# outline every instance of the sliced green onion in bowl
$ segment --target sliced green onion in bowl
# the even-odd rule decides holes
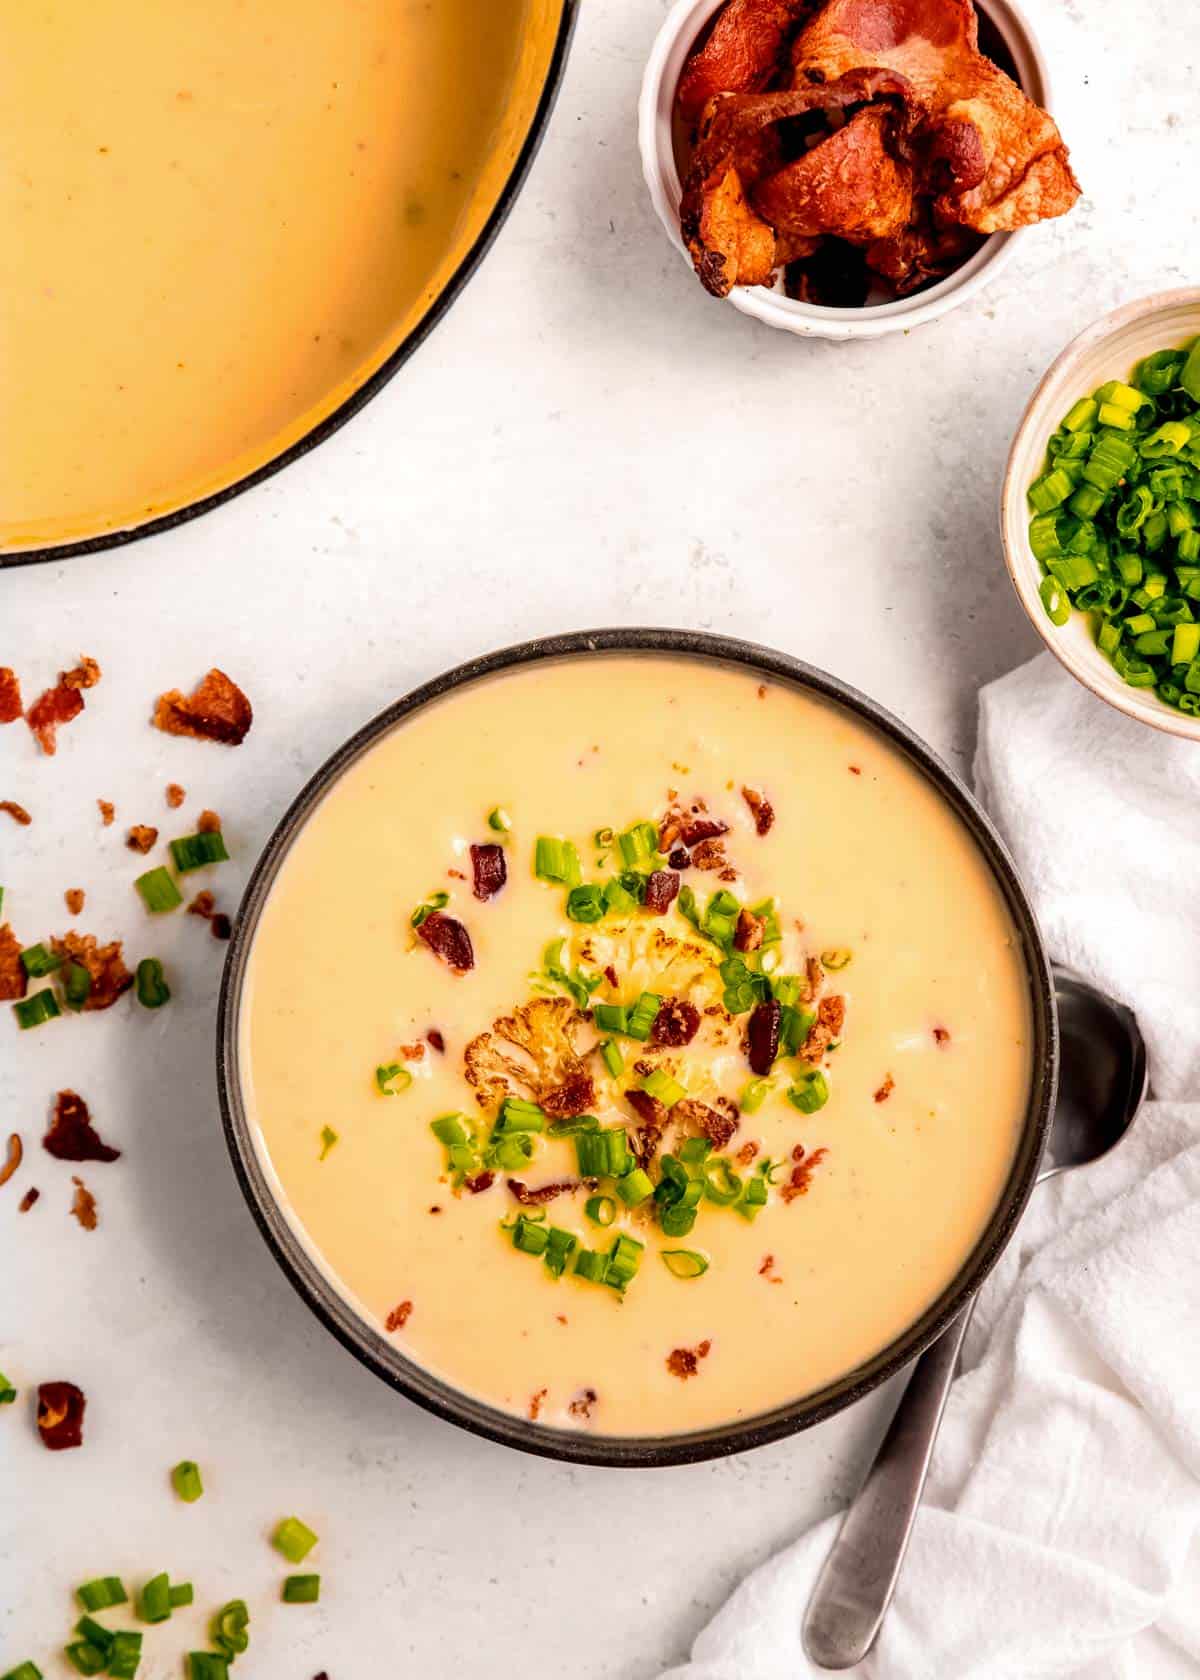
[[[664,1249],[660,1251],[662,1261],[673,1275],[681,1279],[691,1279],[701,1276],[709,1268],[709,1259],[698,1250],[682,1249]]]

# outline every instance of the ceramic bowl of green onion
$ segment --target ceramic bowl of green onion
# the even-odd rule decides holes
[[[1057,359],[1036,389],[1011,448],[1002,497],[1002,531],[1009,574],[1030,620],[1065,667],[1095,694],[1129,716],[1169,733],[1200,740],[1200,287],[1155,295],[1121,307],[1080,334]]]

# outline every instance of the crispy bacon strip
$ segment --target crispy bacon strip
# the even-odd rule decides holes
[[[165,692],[157,698],[152,721],[156,727],[167,733],[209,740],[233,746],[240,744],[252,726],[253,714],[249,700],[241,689],[219,668],[213,667],[189,697],[177,689]]]
[[[677,90],[677,109],[686,124],[694,124],[710,98],[722,92],[758,92],[766,88],[783,61],[790,32],[812,11],[813,0],[731,0],[719,13],[706,42],[689,56]]]
[[[895,114],[884,106],[870,105],[857,112],[851,120],[819,144],[762,181],[751,195],[755,209],[773,226],[777,234],[810,239],[828,234],[856,244],[889,238],[906,227],[913,215],[914,176],[910,163],[894,155]]]
[[[54,756],[57,749],[57,729],[70,721],[84,709],[84,700],[79,688],[64,683],[61,678],[54,688],[46,690],[27,711],[26,720],[43,753],[48,756]]]
[[[72,1089],[58,1092],[50,1127],[42,1140],[44,1148],[54,1157],[74,1163],[89,1161],[111,1163],[119,1158],[121,1151],[105,1144],[93,1127],[87,1103]]]
[[[8,923],[0,924],[0,1001],[14,1001],[24,997],[27,989],[27,976],[20,958],[22,946]]]

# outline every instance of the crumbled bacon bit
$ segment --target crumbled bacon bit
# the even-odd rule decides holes
[[[618,987],[619,983],[617,972],[614,966],[610,964],[606,966],[603,972],[608,982],[614,989]]]
[[[724,841],[717,839],[704,839],[694,846],[691,855],[692,866],[702,871],[723,871],[729,867],[724,848]]]
[[[743,1144],[737,1152],[735,1158],[738,1164],[744,1166],[750,1164],[758,1154],[759,1145],[756,1141],[750,1140]]]
[[[437,1029],[430,1029],[426,1035],[427,1041],[436,1052],[441,1053],[445,1053],[445,1042],[443,1034]]]
[[[240,744],[251,727],[253,715],[249,699],[225,673],[214,666],[189,697],[176,688],[158,696],[152,720],[155,726],[166,733],[210,740],[233,746]]]
[[[542,1403],[548,1395],[548,1389],[543,1387],[534,1393],[529,1400],[528,1415],[530,1421],[537,1421],[540,1414]]]
[[[667,1111],[662,1102],[643,1090],[625,1090],[624,1096],[643,1124],[635,1130],[632,1139],[633,1153],[640,1167],[645,1170],[654,1158],[666,1127]]]
[[[19,1167],[23,1158],[23,1146],[19,1134],[13,1133],[8,1138],[6,1158],[4,1165],[0,1169],[0,1186],[4,1185],[12,1177]]]
[[[756,833],[761,837],[766,835],[773,825],[775,818],[773,806],[763,793],[743,785],[742,795],[754,818]]]
[[[84,890],[79,888],[66,889],[64,896],[64,900],[69,912],[74,915],[78,915],[83,910],[86,896]]]
[[[56,752],[56,734],[58,727],[69,722],[85,708],[82,694],[78,689],[66,686],[61,681],[56,687],[46,690],[26,712],[26,720],[44,754],[52,757]]]
[[[531,1190],[521,1181],[509,1177],[506,1182],[509,1190],[517,1201],[523,1206],[541,1206],[556,1198],[560,1193],[573,1191],[579,1187],[579,1181],[575,1180],[559,1181],[547,1184]]]
[[[818,957],[808,956],[805,962],[805,981],[800,994],[800,1001],[807,1004],[815,1001],[824,982],[825,971]]]
[[[638,1075],[644,1078],[647,1077],[655,1071],[655,1063],[647,1058],[642,1058],[635,1061],[633,1065],[633,1071]]]
[[[213,938],[223,941],[228,941],[232,934],[232,923],[230,918],[227,914],[218,912],[211,919],[211,930]]]
[[[6,724],[17,720],[23,711],[19,681],[11,668],[0,666],[0,724]]]
[[[167,806],[172,809],[177,809],[182,806],[186,798],[186,790],[178,783],[172,782],[166,785],[165,796]]]
[[[556,1314],[555,1317],[557,1322],[565,1326],[569,1322],[564,1314]]]
[[[691,855],[683,846],[672,849],[668,856],[668,863],[671,869],[677,871],[683,871],[691,867]]]
[[[41,1195],[37,1187],[30,1187],[25,1193],[18,1205],[18,1211],[23,1214],[28,1212],[35,1204]]]
[[[59,673],[58,681],[61,686],[77,690],[93,688],[100,680],[103,672],[95,659],[81,654],[79,664],[69,671]]]
[[[100,946],[94,936],[72,932],[50,940],[54,953],[87,969],[91,978],[91,989],[84,1007],[85,1012],[109,1008],[133,984],[135,978],[122,961],[122,941],[116,940]]]
[[[699,1028],[700,1016],[695,1006],[683,999],[675,997],[664,997],[652,1024],[650,1036],[653,1043],[674,1048],[685,1046],[693,1040]]]
[[[144,825],[133,825],[128,832],[126,842],[127,847],[144,855],[150,851],[158,839],[158,831],[155,827]]]
[[[862,774],[861,767],[852,764],[848,766],[850,773],[859,776]]]
[[[188,906],[188,913],[207,919],[211,919],[215,909],[215,898],[213,893],[208,889],[200,891]]]
[[[758,1270],[759,1275],[769,1277],[770,1281],[777,1282],[781,1280],[776,1277],[771,1277],[775,1264],[775,1258],[773,1253],[767,1253],[764,1257],[762,1262]]]
[[[680,877],[678,873],[668,870],[656,870],[649,875],[646,882],[644,905],[647,910],[655,914],[664,915],[679,893]]]
[[[801,1059],[807,1062],[819,1062],[824,1056],[830,1045],[842,1032],[845,1018],[845,999],[839,995],[822,999],[818,1006],[817,1017],[806,1038],[800,1052]]]
[[[9,924],[0,924],[0,1001],[20,1000],[24,997],[27,989],[27,977],[20,955],[22,947]]]
[[[505,885],[507,880],[507,867],[504,849],[499,843],[471,844],[470,849],[473,877],[473,894],[477,900],[486,901],[497,894]]]
[[[711,1346],[710,1340],[703,1340],[695,1349],[681,1348],[674,1349],[667,1358],[666,1363],[669,1372],[681,1380],[685,1380],[697,1374],[699,1361],[708,1356]]]
[[[759,949],[764,941],[766,923],[764,918],[760,918],[744,907],[739,912],[733,943],[736,950],[743,953],[751,952]]]
[[[949,1043],[951,1035],[948,1030],[940,1026],[933,1027],[933,1036],[935,1041],[939,1046],[943,1046]]]
[[[72,1181],[76,1188],[70,1211],[84,1230],[91,1231],[96,1230],[98,1223],[98,1216],[95,1197],[87,1188],[80,1178],[73,1176]]]
[[[79,1447],[82,1443],[82,1431],[86,1399],[81,1389],[73,1383],[61,1381],[38,1384],[37,1425],[44,1447],[53,1451]]]
[[[723,1150],[737,1128],[738,1122],[737,1116],[723,1113],[699,1101],[692,1099],[682,1099],[671,1111],[671,1118],[706,1138],[715,1150]]]
[[[210,809],[203,809],[199,815],[197,822],[197,832],[221,832],[221,820],[218,814]]]
[[[464,974],[474,967],[473,947],[467,930],[463,924],[439,911],[432,911],[417,929],[418,936],[440,960],[444,961],[456,974]]]
[[[96,802],[101,816],[103,827],[111,826],[115,817],[115,806],[112,802],[98,798]]]
[[[465,881],[466,877],[463,872],[455,868],[448,868],[446,872],[449,878]]]
[[[73,1090],[63,1090],[58,1093],[50,1126],[42,1141],[45,1149],[54,1157],[75,1163],[90,1161],[109,1163],[119,1158],[120,1151],[104,1143],[93,1127],[86,1102]]]
[[[812,1173],[829,1151],[825,1148],[818,1149],[808,1156],[803,1147],[798,1145],[793,1149],[792,1156],[795,1163],[788,1184],[783,1187],[780,1193],[783,1201],[789,1203],[799,1196],[806,1194],[809,1189]]]
[[[895,1084],[893,1075],[889,1072],[874,1094],[874,1101],[878,1104],[885,1102],[893,1091]]]
[[[570,1415],[587,1419],[591,1418],[591,1409],[598,1401],[597,1392],[592,1388],[588,1387],[581,1390],[569,1404],[568,1411]]]
[[[704,814],[703,802],[696,802],[689,813],[685,814],[680,827],[680,836],[685,846],[691,848],[699,844],[716,839],[728,832],[728,824]]]
[[[489,1189],[495,1180],[495,1174],[488,1169],[464,1180],[464,1187],[472,1194],[479,1194]]]
[[[11,816],[15,822],[22,826],[29,826],[32,822],[32,818],[29,812],[17,802],[8,799],[0,801],[0,810]]]
[[[408,1320],[412,1310],[413,1304],[411,1300],[404,1300],[389,1312],[385,1321],[385,1328],[388,1333],[392,1333],[404,1327]]]
[[[403,1062],[419,1061],[423,1059],[425,1052],[425,1044],[421,1042],[400,1045],[400,1057]]]
[[[767,694],[767,684],[760,684],[757,689],[757,696],[761,699],[765,698]]]
[[[782,1014],[781,1004],[775,998],[758,1002],[750,1016],[747,1029],[747,1052],[750,1068],[756,1075],[765,1076],[769,1074],[778,1053]]]

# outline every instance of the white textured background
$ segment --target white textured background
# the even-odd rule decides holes
[[[221,878],[229,908],[258,848],[302,780],[350,731],[415,682],[478,651],[541,632],[615,622],[699,626],[774,642],[867,689],[966,769],[977,686],[1035,649],[1003,573],[994,510],[1007,442],[1036,378],[1069,336],[1118,302],[1194,279],[1200,29],[1191,7],[1149,0],[1027,0],[1054,70],[1057,109],[1087,195],[1070,219],[1037,231],[986,297],[913,336],[854,348],[803,342],[758,327],[700,292],[654,222],[641,186],[633,127],[637,82],[666,0],[586,0],[562,96],[531,180],[498,243],[446,321],[388,389],[340,434],[273,482],[174,534],[95,557],[0,574],[0,662],[18,666],[30,696],[84,650],[106,671],[51,762],[19,726],[0,732],[0,791],[34,812],[28,831],[0,820],[0,874],[12,918],[29,939],[63,926],[62,889],[88,888],[84,926],[147,947],[123,826],[141,820],[178,834],[202,802],[220,810],[235,859]],[[52,1458],[38,1445],[24,1404],[0,1417],[0,1672],[27,1655],[57,1676],[75,1581],[111,1569],[136,1580],[163,1567],[197,1583],[197,1613],[148,1633],[142,1680],[181,1673],[177,1653],[200,1641],[201,1609],[244,1593],[255,1615],[248,1673],[273,1680],[391,1675],[645,1677],[676,1658],[745,1569],[848,1495],[884,1422],[886,1394],[805,1437],[724,1464],[646,1474],[575,1470],[513,1455],[426,1418],[358,1367],[311,1319],[260,1242],[227,1163],[213,1095],[212,1036],[221,947],[182,915],[153,933],[176,978],[176,1000],[157,1017],[127,1006],[22,1036],[0,1022],[0,1126],[25,1134],[26,1167],[0,1194],[0,1367],[22,1385],[69,1376],[91,1395],[85,1450]],[[255,729],[239,752],[164,738],[145,726],[152,697],[214,664],[228,668],[254,700]],[[37,1147],[53,1090],[79,1087],[123,1161],[83,1172],[100,1199],[101,1229],[87,1236],[68,1217],[70,1170]],[[277,1605],[280,1565],[263,1538],[275,1518],[294,1509],[321,1531],[322,1603],[315,1610]],[[172,1501],[165,1472],[182,1455],[202,1461],[209,1493],[190,1509]],[[161,788],[175,778],[195,797],[178,819],[164,811]],[[95,797],[115,799],[119,825],[99,830]],[[15,1203],[30,1182],[43,1200],[24,1218]]]

